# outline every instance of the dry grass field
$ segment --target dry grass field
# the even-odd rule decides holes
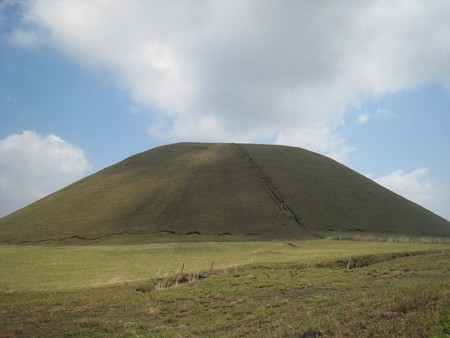
[[[397,243],[325,240],[304,241],[201,242],[133,244],[61,245],[0,246],[0,336],[119,337],[136,336],[168,337],[185,336],[259,336],[263,337],[370,336],[387,336],[446,337],[450,332],[450,246],[446,244]]]

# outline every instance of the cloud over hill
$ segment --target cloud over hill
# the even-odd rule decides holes
[[[0,141],[0,217],[15,210],[18,204],[30,203],[66,185],[71,183],[85,175],[91,166],[81,149],[54,135],[42,136],[32,131],[24,131],[23,133],[12,135]]]
[[[426,81],[441,81],[450,87],[450,45],[446,43],[450,30],[450,5],[439,1],[421,1],[395,2],[382,0],[356,3],[344,1],[311,2],[307,1],[145,1],[51,1],[35,0],[24,3],[23,26],[12,31],[10,38],[13,42],[27,46],[43,44],[55,47],[84,67],[106,73],[111,80],[130,94],[138,106],[152,106],[158,109],[160,118],[148,127],[149,132],[166,140],[186,139],[186,135],[202,135],[203,139],[234,139],[258,141],[272,137],[280,143],[304,146],[304,138],[297,135],[315,135],[306,141],[312,149],[344,155],[350,149],[334,129],[341,123],[347,108],[367,98],[415,86]]]

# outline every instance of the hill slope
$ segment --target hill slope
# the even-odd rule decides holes
[[[358,230],[376,232],[388,232],[450,236],[450,222],[376,184],[365,177],[328,158],[299,148],[269,145],[188,143],[180,143],[160,147],[138,154],[77,182],[18,211],[0,219],[0,241],[18,242],[68,238],[74,236],[86,238],[94,238],[121,233],[139,233],[151,234],[161,232],[180,234],[194,233],[215,235],[226,234],[258,234],[275,237],[288,235],[303,237],[310,231],[331,230]]]

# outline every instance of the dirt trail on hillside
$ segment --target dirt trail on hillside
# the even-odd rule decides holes
[[[231,146],[241,158],[258,179],[270,196],[277,206],[281,212],[285,212],[291,215],[293,220],[298,224],[303,227],[300,217],[291,209],[288,202],[281,192],[277,187],[263,171],[251,157],[245,149],[238,144],[232,143],[231,142]]]

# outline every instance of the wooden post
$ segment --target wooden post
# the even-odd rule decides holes
[[[214,263],[214,259],[211,264],[210,271],[211,272],[213,268]]]
[[[181,273],[183,274],[184,270],[185,263],[183,261]]]

